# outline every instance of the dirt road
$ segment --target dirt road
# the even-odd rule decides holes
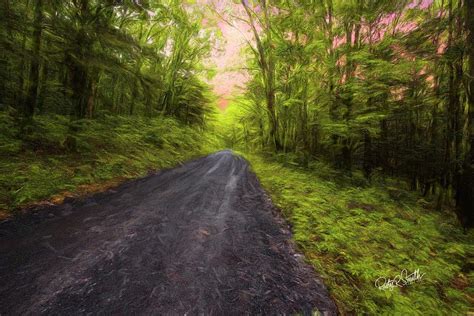
[[[191,315],[276,314],[311,313],[317,310],[331,315],[336,314],[336,309],[325,288],[313,272],[294,251],[289,242],[290,233],[276,214],[275,210],[246,161],[229,151],[222,151],[175,168],[124,184],[118,188],[80,201],[73,201],[43,210],[36,216],[0,226],[0,315],[46,314],[50,315],[95,314],[142,314]]]

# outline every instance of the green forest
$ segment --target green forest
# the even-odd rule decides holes
[[[235,12],[223,12],[205,1],[151,0],[2,0],[0,6],[0,220],[25,214],[33,206],[60,203],[65,199],[103,191],[131,179],[223,149],[232,149],[247,159],[271,198],[291,226],[296,245],[323,278],[342,315],[465,315],[474,311],[474,71],[474,0],[224,0]],[[217,107],[218,98],[210,82],[217,70],[211,64],[214,46],[220,39],[218,23],[232,25],[234,20],[246,24],[250,36],[240,52],[246,61],[241,66],[249,77],[224,111]],[[404,269],[427,273],[421,281],[408,286],[384,291],[373,285],[377,277],[395,275]]]

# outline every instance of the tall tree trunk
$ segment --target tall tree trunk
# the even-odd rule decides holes
[[[274,145],[277,151],[281,150],[282,148],[281,142],[278,131],[278,120],[276,114],[275,82],[275,65],[273,55],[273,50],[272,33],[269,18],[269,14],[266,0],[260,0],[264,11],[265,25],[266,39],[268,43],[267,58],[267,82],[267,106],[271,116],[271,136],[274,142]]]
[[[456,193],[457,211],[458,217],[465,227],[474,227],[474,0],[465,0],[464,4],[466,21],[465,25],[467,36],[466,52],[469,59],[468,64],[468,74],[465,83],[469,109],[468,116],[468,128],[467,132],[468,140],[468,150],[464,160],[460,178],[458,184],[458,189]]]
[[[276,113],[275,82],[274,74],[275,70],[275,66],[273,58],[272,45],[272,41],[270,25],[268,9],[266,0],[261,0],[260,2],[264,15],[264,21],[261,23],[265,33],[268,47],[266,50],[264,46],[256,27],[252,11],[250,9],[246,0],[240,0],[249,18],[250,25],[257,45],[257,49],[251,47],[259,61],[259,65],[262,75],[264,83],[267,109],[269,116],[270,126],[269,135],[277,152],[282,149],[282,147],[278,133],[278,121]]]
[[[32,51],[33,55],[30,67],[29,82],[26,96],[25,105],[25,115],[28,117],[33,117],[35,110],[37,101],[38,87],[39,83],[40,65],[40,55],[42,30],[43,10],[43,0],[36,0],[34,24],[33,41]]]
[[[333,21],[333,0],[327,0],[327,8],[325,8],[327,17],[327,23],[325,24],[326,28],[326,32],[328,40],[328,57],[331,63],[333,62],[336,63],[334,51],[334,44]],[[334,90],[334,78],[335,74],[336,64],[331,64],[328,68],[328,80],[329,84],[328,88],[329,92],[329,96],[331,101],[329,110],[332,117],[334,116],[335,110]],[[326,17],[323,17],[325,22]]]
[[[11,80],[11,76],[9,70],[11,63],[9,59],[9,52],[11,48],[7,41],[2,41],[2,45],[0,47],[0,74],[2,77],[0,80],[0,105],[6,104],[8,101],[6,100],[8,91],[7,82]],[[10,42],[12,38],[12,33],[10,23],[10,7],[9,0],[5,0],[1,2],[0,19],[0,36],[5,38],[9,38]]]
[[[448,65],[448,98],[445,110],[446,116],[445,147],[443,168],[441,176],[441,186],[440,197],[438,200],[438,208],[441,208],[447,193],[453,182],[453,163],[455,163],[456,154],[454,145],[455,141],[456,127],[456,113],[459,101],[459,89],[455,75],[455,61],[451,60]],[[454,45],[455,36],[454,31],[455,31],[454,26],[455,18],[453,10],[453,0],[448,0],[448,35],[447,50],[451,50]]]
[[[87,36],[85,28],[86,21],[89,14],[88,0],[81,0],[78,4],[78,12],[82,25],[76,36],[74,44],[76,48],[73,55],[68,56],[68,63],[70,67],[70,77],[73,94],[72,95],[74,105],[71,113],[74,118],[83,118],[86,116],[89,99],[92,93],[92,81],[89,74],[89,69],[84,63],[87,54],[92,46],[91,40]]]
[[[91,85],[89,80],[87,71],[84,66],[80,65],[77,61],[72,61],[70,67],[70,76],[72,91],[72,97],[74,104],[72,110],[71,115],[76,118],[82,118],[85,116],[87,103],[88,102],[90,93],[89,93]]]
[[[24,90],[25,82],[25,76],[26,78],[25,70],[27,71],[25,64],[26,64],[26,58],[23,56],[21,59],[19,67],[19,72],[18,89],[16,89],[14,99],[14,103],[19,111],[21,112],[21,111],[25,112],[24,108],[25,108],[24,104],[25,100]],[[26,41],[27,35],[23,32],[22,39],[21,51],[26,51]],[[29,1],[27,1],[27,9],[28,7]]]

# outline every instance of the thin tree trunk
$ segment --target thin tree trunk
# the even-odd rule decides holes
[[[40,55],[42,30],[43,10],[43,0],[36,0],[35,13],[34,23],[33,42],[33,47],[32,51],[33,55],[31,62],[30,69],[28,89],[27,91],[25,103],[25,115],[28,117],[32,117],[34,114],[37,102],[40,68]]]
[[[365,130],[364,133],[364,153],[363,166],[365,178],[369,180],[371,176],[373,168],[372,155],[372,143],[371,136],[369,131]]]
[[[40,114],[44,113],[45,108],[44,110],[45,99],[47,91],[47,81],[49,73],[49,68],[47,64],[48,63],[43,63],[41,67],[40,84],[39,89],[38,87],[37,107],[38,111]]]
[[[19,65],[19,76],[18,88],[15,92],[14,100],[14,104],[16,105],[19,110],[25,112],[24,105],[25,97],[24,93],[25,79],[25,66],[26,62],[25,57],[21,57],[21,65]],[[22,37],[22,51],[26,51],[26,34],[24,33]],[[29,6],[29,1],[27,1],[27,9]]]
[[[96,81],[93,81],[91,84],[91,92],[87,102],[87,118],[91,119],[93,116],[95,108],[95,100],[97,89],[97,85]]]

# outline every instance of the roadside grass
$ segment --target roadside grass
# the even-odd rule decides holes
[[[305,169],[261,155],[242,153],[250,162],[263,185],[292,227],[294,240],[307,259],[322,276],[342,314],[395,315],[463,315],[472,310],[474,299],[474,231],[464,233],[451,212],[437,212],[430,208],[430,203],[413,193],[400,189],[389,181],[385,186],[367,184],[361,174],[355,174],[350,178],[335,171],[323,163],[315,163]],[[374,283],[380,277],[394,279],[405,268],[409,275],[417,269],[423,277],[419,281],[389,290],[379,290]]]
[[[323,277],[342,313],[404,315],[465,315],[474,304],[474,232],[463,233],[451,211],[439,212],[433,210],[430,203],[413,193],[403,190],[394,182],[368,184],[359,173],[350,178],[335,171],[326,164],[316,162],[306,168],[260,155],[244,153],[262,183],[293,228],[295,241],[308,260]],[[71,122],[64,116],[37,116],[33,132],[23,136],[12,116],[0,112],[0,209],[5,217],[24,207],[42,200],[58,203],[65,197],[104,190],[125,180],[142,176],[151,170],[172,167],[189,159],[215,151],[222,147],[219,132],[186,126],[170,118],[148,119],[124,117],[105,117],[101,119]],[[417,282],[391,290],[380,290],[374,285],[378,277],[395,278],[404,268],[410,273],[417,269],[425,276]]]
[[[35,204],[42,200],[59,204],[66,197],[102,191],[123,181],[145,175],[150,171],[174,166],[189,159],[205,154],[214,150],[203,128],[186,126],[170,118],[156,118],[150,119],[112,116],[94,120],[84,120],[71,122],[66,116],[35,116],[33,132],[23,134],[12,116],[2,111],[0,115],[0,219],[9,216],[22,208]]]

